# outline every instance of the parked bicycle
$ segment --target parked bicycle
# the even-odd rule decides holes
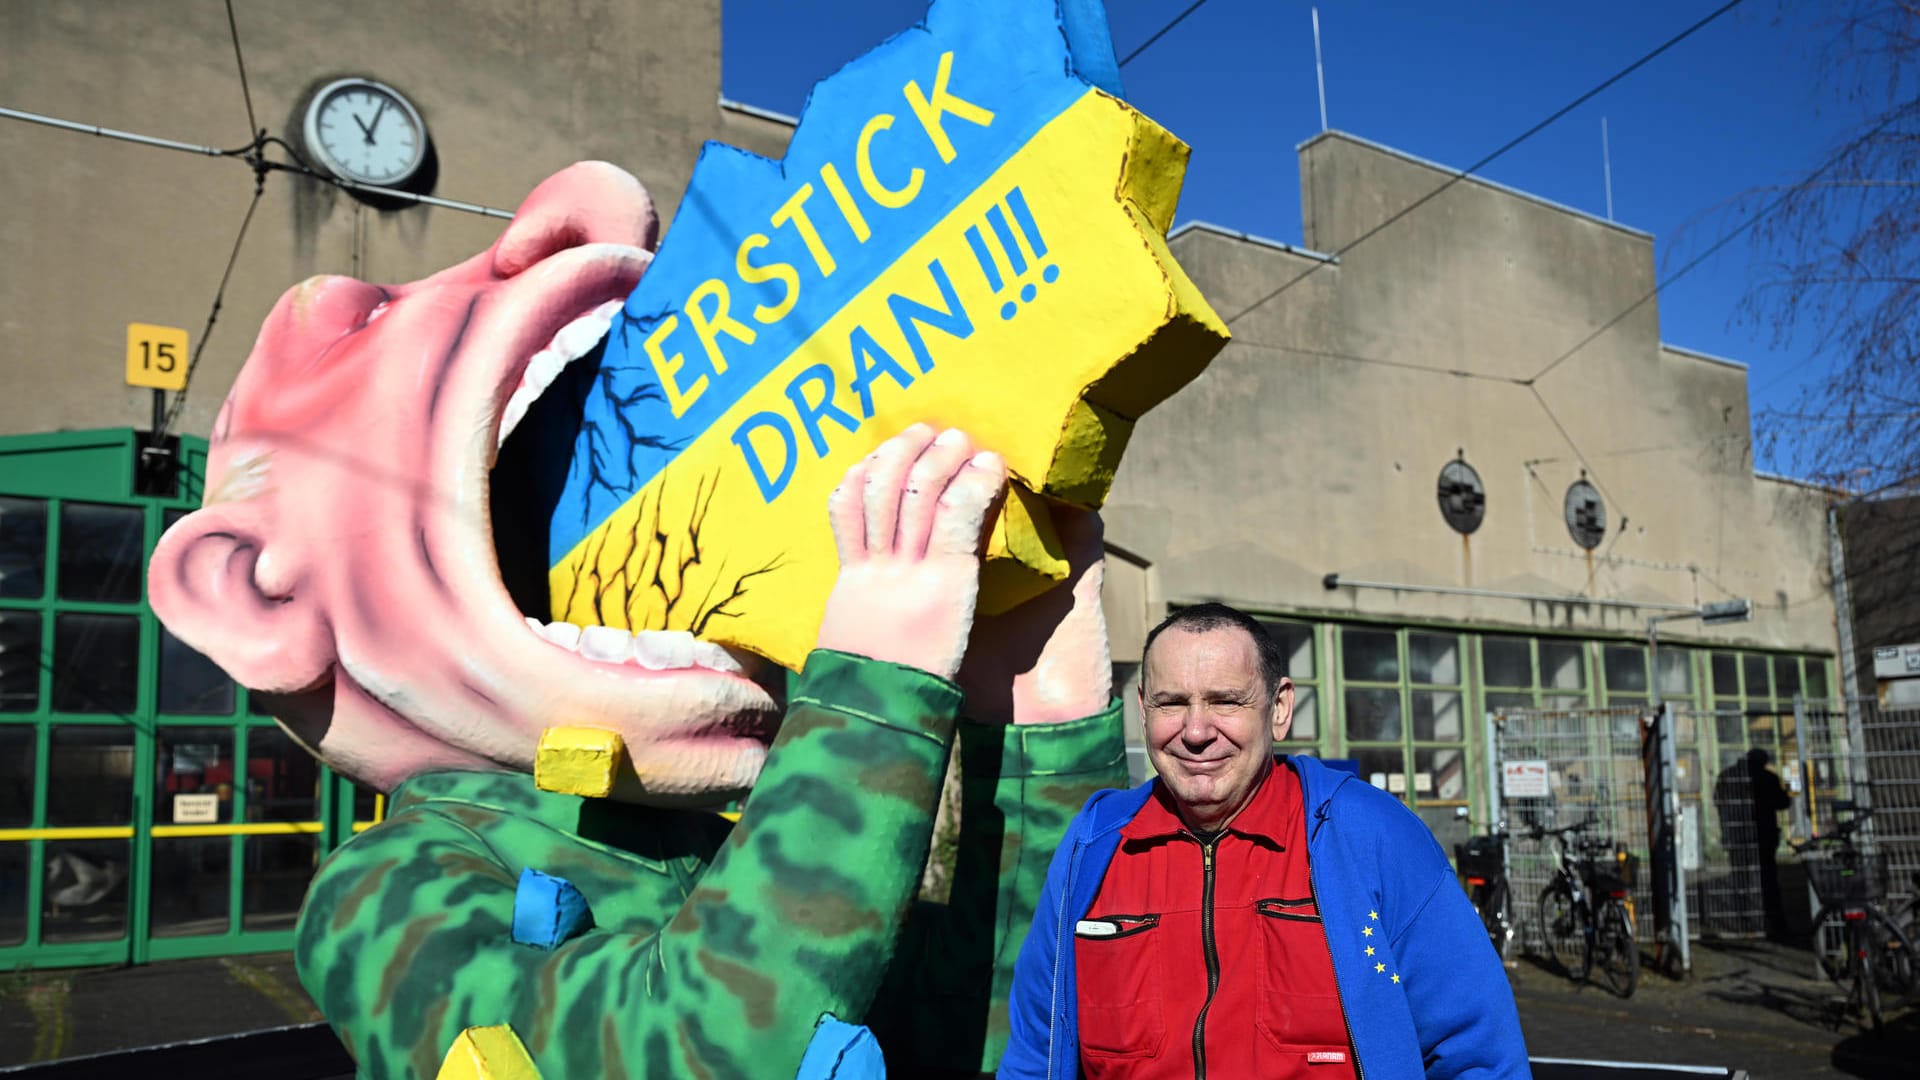
[[[1862,850],[1854,838],[1872,810],[1844,801],[1831,804],[1836,813],[1848,815],[1829,834],[1789,842],[1800,855],[1821,905],[1813,923],[1814,946],[1824,975],[1848,991],[1842,1014],[1858,1009],[1876,1035],[1883,1031],[1883,996],[1898,997],[1914,990],[1916,970],[1911,940],[1878,904],[1888,894],[1888,860],[1885,850]],[[1825,946],[1835,936],[1843,946],[1837,951]]]
[[[1622,998],[1631,996],[1637,986],[1640,962],[1627,876],[1632,862],[1617,850],[1612,839],[1585,835],[1595,822],[1591,819],[1575,825],[1553,828],[1533,827],[1527,836],[1550,839],[1556,869],[1539,898],[1539,928],[1552,960],[1576,982],[1585,982],[1597,965],[1610,988]]]
[[[1514,922],[1506,862],[1504,822],[1494,825],[1486,835],[1470,836],[1464,844],[1454,844],[1456,865],[1470,899],[1488,933],[1491,943],[1503,962],[1508,960],[1518,927]]]

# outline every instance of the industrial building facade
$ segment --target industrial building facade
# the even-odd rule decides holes
[[[1514,705],[1641,704],[1651,695],[1735,710],[1739,719],[1679,734],[1696,797],[1726,760],[1758,745],[1781,753],[1794,695],[1828,696],[1837,680],[1825,492],[1753,474],[1745,369],[1659,341],[1652,237],[1489,184],[1466,180],[1337,259],[1327,256],[1447,180],[1447,170],[1332,133],[1301,147],[1305,250],[1194,223],[1178,228],[1172,249],[1236,336],[1204,376],[1140,423],[1108,504],[1109,613],[1118,683],[1129,696],[1145,629],[1172,607],[1216,598],[1254,610],[1282,636],[1301,695],[1291,750],[1356,760],[1362,776],[1406,800],[1447,841],[1460,805],[1486,816],[1485,712]],[[489,245],[501,222],[455,209],[374,204],[302,176],[269,174],[240,246],[212,338],[201,340],[211,299],[255,190],[244,165],[15,122],[0,126],[0,243],[0,504],[0,970],[282,949],[317,860],[379,816],[379,799],[313,762],[228,679],[168,635],[145,605],[141,574],[159,534],[198,501],[205,437],[261,318],[286,287],[317,273],[406,281]],[[27,1],[0,12],[0,100],[13,109],[197,144],[241,145],[252,122],[292,141],[319,90],[351,76],[395,89],[415,108],[434,151],[431,194],[504,209],[569,161],[604,157],[642,177],[667,224],[704,138],[779,155],[790,129],[777,117],[721,103],[719,3],[617,5],[563,16],[502,0],[463,5],[457,19],[423,0],[238,8],[255,120],[248,121],[220,6]],[[141,468],[152,395],[123,382],[127,323],[186,327],[200,358],[171,434],[179,440],[163,483]],[[1647,620],[1734,596],[1754,600],[1753,622],[1724,628],[1664,625],[1657,662],[1647,650]]]

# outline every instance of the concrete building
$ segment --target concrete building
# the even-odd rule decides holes
[[[1754,600],[1753,621],[1719,628],[1681,620],[1662,627],[1659,682],[1666,700],[1734,709],[1745,717],[1681,735],[1683,782],[1697,796],[1703,775],[1755,745],[1792,755],[1776,716],[1800,692],[1824,697],[1834,685],[1835,611],[1829,584],[1825,491],[1753,472],[1746,368],[1660,340],[1652,236],[1482,180],[1460,181],[1377,233],[1367,233],[1441,187],[1454,171],[1344,134],[1326,133],[1300,146],[1305,250],[1189,221],[1171,247],[1235,335],[1202,378],[1140,422],[1105,512],[1109,540],[1131,558],[1116,567],[1115,623],[1132,633],[1172,607],[1216,598],[1270,616],[1288,644],[1301,691],[1296,750],[1357,760],[1362,775],[1409,800],[1445,840],[1463,833],[1455,808],[1486,803],[1484,711],[1512,705],[1644,705],[1649,699],[1648,620],[1734,597]],[[1138,656],[1138,640],[1121,637],[1114,656]]]
[[[1304,249],[1193,222],[1179,228],[1172,248],[1236,334],[1208,373],[1141,423],[1108,506],[1109,612],[1121,680],[1131,678],[1146,629],[1173,606],[1220,598],[1267,616],[1287,643],[1302,697],[1293,750],[1356,760],[1363,775],[1405,798],[1447,839],[1456,806],[1485,806],[1483,712],[1512,704],[1641,704],[1650,691],[1646,620],[1730,596],[1752,597],[1757,617],[1741,627],[1665,627],[1658,679],[1665,696],[1736,709],[1738,720],[1683,737],[1695,778],[1754,744],[1778,749],[1781,708],[1836,686],[1824,492],[1752,473],[1745,368],[1660,341],[1651,236],[1477,180],[1461,182],[1336,260],[1327,257],[1438,187],[1449,171],[1343,134],[1326,134],[1302,146]],[[0,119],[0,386],[0,675],[0,970],[284,949],[315,860],[379,815],[379,800],[313,763],[231,682],[164,632],[144,604],[139,575],[160,532],[197,502],[204,438],[263,314],[290,284],[320,272],[405,281],[487,246],[501,223],[453,208],[376,204],[288,172],[267,175],[209,340],[202,329],[257,180],[246,164]],[[253,123],[221,6],[21,0],[0,7],[0,106],[202,146],[244,147],[252,123],[297,146],[314,94],[344,76],[377,80],[412,103],[434,152],[410,186],[437,197],[508,210],[543,177],[575,159],[605,157],[642,177],[668,224],[703,139],[781,154],[791,123],[720,99],[719,2],[553,6],[472,0],[455,17],[425,0],[236,6]],[[138,469],[152,393],[124,384],[128,322],[185,328],[200,359],[175,428],[182,468],[163,484]]]

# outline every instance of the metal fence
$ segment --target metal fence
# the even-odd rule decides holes
[[[1526,837],[1528,826],[1559,827],[1592,821],[1588,834],[1625,848],[1638,864],[1645,865],[1648,845],[1645,769],[1642,762],[1643,711],[1637,708],[1511,709],[1488,716],[1496,772],[1495,803],[1508,831],[1508,876],[1520,943],[1533,952],[1545,951],[1539,921],[1539,898],[1555,870],[1551,842]],[[1637,931],[1644,940],[1650,935],[1650,901],[1649,874],[1634,873],[1631,884]],[[1511,778],[1505,770],[1508,765],[1517,767]]]
[[[1763,863],[1780,848],[1779,813],[1785,802],[1762,799],[1768,809],[1756,810],[1756,800],[1769,790],[1782,791],[1778,777],[1748,746],[1749,717],[1739,710],[1710,711],[1676,707],[1673,712],[1676,751],[1679,816],[1676,829],[1676,853],[1687,894],[1688,934],[1695,939],[1760,937],[1768,930],[1763,892]]]
[[[1785,764],[1794,787],[1793,832],[1798,837],[1830,835],[1837,825],[1855,815],[1852,806],[1872,809],[1860,831],[1859,842],[1869,850],[1885,853],[1889,866],[1889,893],[1881,905],[1891,911],[1914,898],[1920,865],[1920,709],[1883,709],[1871,698],[1842,701],[1797,701],[1794,715],[1796,760]],[[1836,934],[1834,940],[1815,943],[1822,951],[1839,948]],[[1818,898],[1808,890],[1809,909],[1818,911]]]

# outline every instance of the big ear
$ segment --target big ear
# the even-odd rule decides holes
[[[1290,678],[1282,677],[1275,692],[1274,707],[1272,715],[1272,738],[1275,743],[1285,742],[1293,722],[1296,690]]]
[[[263,584],[262,561],[268,558],[269,535],[258,503],[238,501],[216,504],[187,515],[167,531],[158,543],[148,570],[149,602],[162,623],[178,638],[210,658],[238,682],[253,690],[288,693],[310,689],[324,680],[337,656],[328,626],[311,596],[288,582],[299,582],[302,568],[273,565],[273,579]]]

